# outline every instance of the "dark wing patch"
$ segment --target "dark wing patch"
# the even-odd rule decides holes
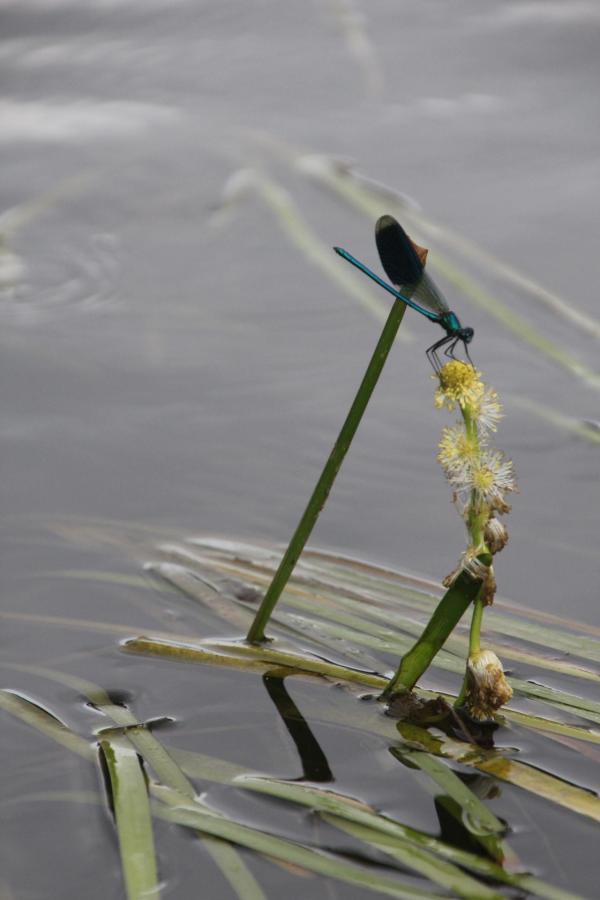
[[[376,243],[383,268],[393,284],[398,285],[417,285],[423,273],[423,266],[409,237],[397,221],[391,215],[384,215],[376,222],[375,233]]]

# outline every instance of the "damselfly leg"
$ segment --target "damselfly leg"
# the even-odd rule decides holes
[[[451,334],[443,337],[425,351],[427,358],[434,369],[438,374],[442,367],[442,362],[438,354],[444,348],[444,355],[452,360],[456,360],[455,351],[458,343],[462,342],[464,349],[465,355],[470,365],[475,368],[468,350],[468,344],[462,335]]]
[[[445,336],[429,347],[426,351],[426,355],[435,372],[438,374],[442,367],[442,364],[439,358],[437,351],[451,342],[456,342],[455,335],[445,335]]]

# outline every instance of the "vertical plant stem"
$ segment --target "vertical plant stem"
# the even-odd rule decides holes
[[[480,651],[480,636],[484,605],[481,596],[482,590],[480,589],[479,593],[474,602],[470,629],[468,657]],[[467,697],[468,689],[468,661],[460,692],[454,704],[457,708],[463,705]]]
[[[474,653],[479,652],[480,648],[480,636],[482,620],[484,605],[481,596],[478,596],[474,602],[470,631],[469,648],[469,657]]]
[[[403,317],[406,307],[402,301],[395,300],[376,347],[352,405],[334,446],[301,519],[292,537],[275,575],[263,599],[247,635],[247,640],[252,643],[259,643],[265,640],[265,627],[309,537],[328,496],[334,481],[355,434],[369,400],[376,385]]]
[[[467,527],[470,533],[471,543],[475,553],[478,553],[488,549],[484,545],[483,535],[483,528],[489,514],[487,510],[482,511],[477,509],[477,492],[472,489],[470,508],[467,515]],[[478,455],[480,451],[479,437],[476,419],[468,405],[461,404],[461,411],[465,425],[465,429],[467,437]]]
[[[471,544],[476,554],[488,549],[484,540],[484,531],[485,523],[489,517],[489,508],[477,509],[476,493],[474,489],[471,496],[471,507],[467,517],[467,525],[470,535]],[[475,599],[474,599],[469,641],[469,657],[480,650],[480,637],[484,605],[482,601],[483,586],[481,586]],[[476,420],[467,405],[461,407],[467,435],[479,450],[479,438]],[[469,666],[467,661],[461,689],[454,705],[458,707],[462,706],[467,698],[469,682],[468,678]]]

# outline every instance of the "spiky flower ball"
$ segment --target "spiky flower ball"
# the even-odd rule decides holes
[[[507,539],[506,529],[502,526],[505,536],[503,541],[486,542],[486,525],[496,515],[508,512],[510,508],[505,496],[516,489],[513,464],[502,452],[489,446],[490,434],[495,431],[502,414],[502,408],[496,392],[484,384],[480,372],[462,361],[452,360],[443,367],[439,374],[439,386],[435,395],[435,406],[453,411],[458,408],[462,417],[460,424],[444,428],[439,445],[438,460],[443,468],[459,510],[465,519],[470,536],[470,546],[476,554],[486,549],[494,553],[502,549]]]
[[[435,396],[435,403],[438,408],[446,407],[452,412],[457,405],[462,406],[466,404],[476,405],[485,391],[485,386],[481,380],[480,373],[473,367],[459,360],[452,360],[443,367],[438,374],[440,384]]]
[[[452,490],[454,501],[466,524],[469,541],[458,566],[443,582],[448,588],[463,569],[467,568],[483,553],[497,554],[508,542],[508,532],[498,516],[511,511],[506,496],[516,489],[513,463],[502,452],[490,446],[490,438],[502,416],[502,407],[496,392],[484,384],[480,372],[463,362],[452,360],[439,371],[439,385],[435,395],[436,407],[461,412],[461,422],[443,429],[437,456]],[[480,649],[480,628],[484,607],[492,603],[495,595],[496,583],[493,566],[489,566],[474,605],[469,644],[469,658],[460,702],[465,702],[474,718],[490,719],[497,709],[510,699],[512,692],[497,656],[492,651]]]

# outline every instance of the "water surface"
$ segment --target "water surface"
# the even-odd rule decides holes
[[[599,262],[596,246],[598,191],[597,43],[600,19],[596,3],[423,3],[276,2],[31,2],[3,4],[1,156],[4,174],[0,309],[2,353],[3,609],[139,625],[189,615],[165,596],[156,596],[152,612],[136,592],[131,606],[119,588],[49,576],[65,569],[117,569],[135,574],[146,555],[124,557],[118,544],[64,540],[46,524],[104,519],[152,527],[147,546],[172,533],[208,533],[284,542],[290,536],[338,430],[378,335],[381,325],[295,247],[260,194],[252,190],[218,216],[227,180],[240,169],[259,169],[284,188],[325,248],[339,243],[374,265],[373,220],[311,180],[292,161],[300,153],[324,153],[355,160],[362,173],[410,196],[431,219],[464,236],[594,316]],[[452,307],[477,331],[472,354],[507,404],[497,441],[515,461],[521,487],[508,523],[512,541],[496,565],[500,591],[515,601],[599,625],[597,581],[598,445],[556,426],[518,404],[521,397],[578,421],[599,419],[599,391],[541,357],[445,283]],[[449,417],[434,410],[425,350],[438,332],[410,311],[404,322],[412,340],[397,343],[312,542],[441,579],[454,565],[465,539],[435,459],[437,436]],[[11,659],[64,666],[129,692],[147,713],[191,716],[198,692],[146,664],[120,660],[112,637],[7,622],[5,647]],[[591,369],[598,368],[597,341],[479,266],[482,284]],[[43,887],[57,852],[44,829],[26,850],[41,862],[37,881],[25,858],[15,863],[28,896],[66,896],[62,882]],[[61,689],[13,674],[7,686],[29,692],[84,729],[89,714]],[[46,790],[53,750],[16,725],[8,750],[38,773],[35,790]],[[255,683],[227,711],[227,719],[251,708],[268,719],[266,693]],[[71,896],[91,895],[82,851],[73,864]],[[26,805],[14,820],[17,846],[30,828]],[[83,764],[63,772],[69,783],[89,787]],[[229,674],[205,675],[205,686],[227,693]],[[117,869],[112,884],[98,887],[98,896],[120,895]],[[245,735],[260,755],[260,728]],[[91,851],[99,835],[90,830],[85,838]],[[275,769],[288,750],[273,750]]]

